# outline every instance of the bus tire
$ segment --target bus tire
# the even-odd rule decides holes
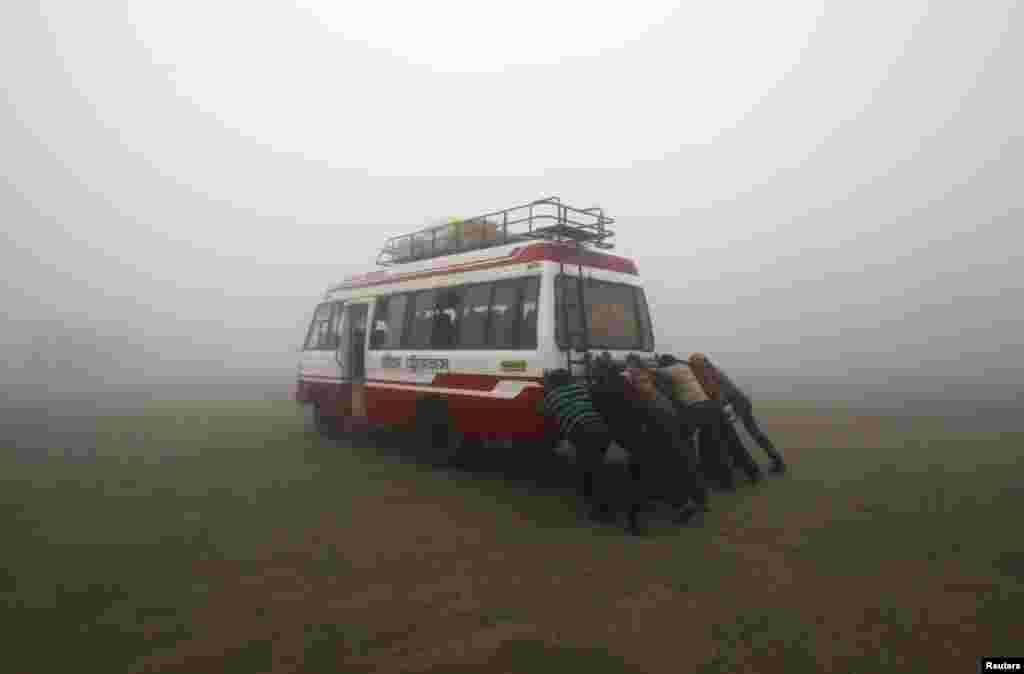
[[[319,404],[313,402],[304,405],[304,421],[307,432],[314,433],[322,437],[327,437],[330,433],[330,427],[328,422],[322,413]]]
[[[416,454],[434,467],[450,467],[457,462],[461,440],[450,419],[447,402],[439,397],[424,397],[417,402],[414,439]]]

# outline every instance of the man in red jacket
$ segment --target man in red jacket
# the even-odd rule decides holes
[[[753,415],[751,399],[726,375],[723,370],[712,364],[705,354],[695,353],[690,356],[691,366],[695,374],[712,397],[721,401],[727,408],[731,407],[750,435],[773,461],[772,472],[781,473],[787,469],[781,454],[760,427]]]

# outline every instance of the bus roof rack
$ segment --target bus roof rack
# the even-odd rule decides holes
[[[558,197],[549,197],[515,207],[430,227],[408,234],[390,238],[378,255],[377,265],[388,266],[524,241],[539,240],[574,243],[609,250],[615,246],[609,240],[615,233],[608,228],[615,220],[606,216],[602,208],[577,209],[563,204]]]

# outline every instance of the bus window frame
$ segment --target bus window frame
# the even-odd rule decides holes
[[[653,328],[651,324],[649,307],[643,287],[627,283],[586,277],[582,280],[587,283],[626,287],[632,290],[633,313],[637,326],[638,343],[629,347],[600,344],[592,342],[588,324],[587,344],[588,348],[612,351],[653,351],[654,345]],[[566,283],[563,279],[570,279],[577,284],[580,280],[578,274],[560,273],[554,276],[555,289],[554,296],[556,316],[555,322],[556,344],[563,351],[572,348],[576,350],[574,345],[570,345],[567,333],[569,317],[567,312],[562,311],[562,300],[564,296]],[[644,311],[640,310],[641,297],[644,303]],[[586,285],[583,291],[586,297]],[[581,308],[584,312],[587,308]]]
[[[519,276],[484,280],[458,284],[383,294],[374,298],[373,305],[376,309],[378,299],[391,298],[400,295],[407,295],[402,338],[400,346],[389,349],[369,349],[369,339],[367,343],[367,352],[399,351],[464,351],[471,352],[494,351],[536,351],[540,346],[539,330],[540,326],[539,315],[541,303],[542,274],[526,274]],[[453,348],[429,346],[411,346],[410,342],[415,311],[416,297],[423,292],[437,293],[446,290],[454,290],[460,293],[462,299],[467,288],[483,285],[490,285],[491,291],[489,295],[488,309],[484,335],[487,342],[491,342],[492,312],[490,308],[494,303],[495,287],[500,284],[514,284],[517,288],[516,310],[519,316],[519,345],[515,347],[501,347],[488,343],[481,346],[467,347],[457,345]],[[533,298],[537,306],[538,319],[534,319],[534,328],[533,345],[523,347],[523,308],[526,298],[525,291],[532,278],[536,280],[536,292]],[[461,326],[459,326],[459,337],[461,337]]]

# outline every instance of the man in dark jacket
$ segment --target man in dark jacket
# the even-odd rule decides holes
[[[624,372],[605,362],[606,367],[599,367],[597,381],[592,391],[596,406],[614,430],[616,441],[630,453],[635,473],[652,499],[663,500],[680,509],[676,522],[686,522],[699,511],[708,511],[708,491],[697,468],[692,443],[680,433],[679,422],[669,401],[662,398],[650,386],[649,371],[635,363]],[[687,500],[692,500],[695,507],[688,507]],[[627,373],[633,375],[632,379],[625,377]]]
[[[573,444],[580,473],[580,493],[592,519],[607,522],[613,519],[617,508],[626,510],[628,518],[628,531],[636,536],[644,532],[639,518],[643,505],[640,492],[632,484],[632,475],[625,475],[626,479],[614,479],[614,472],[626,472],[604,462],[612,437],[608,426],[595,408],[589,392],[582,385],[572,382],[569,372],[563,369],[544,374],[545,395],[540,405],[542,412],[557,422],[560,436]]]
[[[753,414],[751,399],[729,378],[723,370],[715,365],[703,353],[693,353],[689,359],[698,378],[708,381],[708,386],[717,391],[720,400],[726,407],[730,406],[751,436],[773,461],[773,472],[780,473],[786,471],[786,465],[781,454],[760,427]]]

